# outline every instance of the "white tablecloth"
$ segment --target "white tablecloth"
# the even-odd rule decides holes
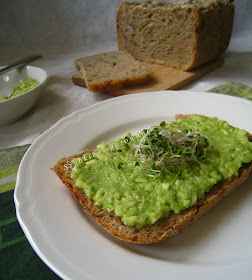
[[[106,94],[91,93],[87,89],[74,85],[71,80],[72,75],[76,70],[72,61],[77,58],[101,52],[117,49],[116,38],[116,11],[121,1],[117,0],[47,0],[43,1],[33,0],[20,1],[10,0],[1,2],[0,16],[1,22],[0,43],[0,66],[7,65],[26,56],[34,54],[43,54],[44,58],[31,64],[46,69],[49,77],[41,97],[32,109],[19,121],[6,127],[0,128],[0,149],[31,143],[45,131],[59,120],[75,111],[109,98],[117,98]],[[205,91],[217,85],[230,80],[243,83],[252,87],[252,0],[237,0],[234,27],[231,43],[224,57],[225,64],[220,68],[185,87],[186,90]]]

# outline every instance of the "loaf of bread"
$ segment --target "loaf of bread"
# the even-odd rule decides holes
[[[160,219],[151,225],[146,225],[140,228],[125,225],[122,221],[120,217],[116,216],[113,212],[109,212],[103,209],[103,207],[96,205],[94,201],[86,196],[82,189],[77,187],[71,177],[72,168],[65,169],[64,166],[71,166],[71,160],[74,158],[81,158],[86,153],[91,153],[91,150],[85,150],[80,153],[70,156],[67,158],[62,158],[54,167],[55,172],[73,195],[84,207],[84,211],[94,218],[97,223],[111,234],[116,237],[127,242],[143,244],[149,244],[159,242],[168,238],[176,234],[191,224],[203,215],[205,214],[225,197],[229,195],[232,192],[246,180],[252,171],[252,162],[244,164],[238,171],[238,175],[218,183],[207,193],[205,195],[203,199],[198,200],[196,204],[182,211],[178,214],[174,213],[170,213],[168,217]],[[175,119],[182,119],[187,117],[187,115],[177,115]]]
[[[110,51],[112,52],[103,53],[87,57],[85,57],[75,60],[74,62],[78,69],[80,69],[82,77],[83,77],[85,82],[80,84],[87,87],[89,91],[96,92],[107,92],[124,87],[141,85],[147,83],[151,78],[150,74],[144,65],[140,62],[135,59],[128,53],[124,51]],[[79,79],[75,82],[78,83],[80,79],[77,77],[73,77],[73,79]]]
[[[228,46],[231,37],[234,13],[234,0],[174,0],[170,2],[161,3],[157,1],[127,2],[122,2],[117,11],[117,36],[119,49],[127,51],[136,58],[143,61],[163,64],[180,69],[187,70],[194,68],[213,60],[225,52]]]

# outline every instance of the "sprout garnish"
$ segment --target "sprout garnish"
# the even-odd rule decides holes
[[[205,159],[207,151],[213,148],[208,137],[200,132],[189,129],[182,131],[174,124],[174,132],[166,127],[166,123],[162,121],[159,126],[153,126],[148,132],[147,130],[138,144],[132,143],[130,146],[130,153],[136,161],[134,166],[139,166],[141,173],[145,173],[146,175],[155,179],[160,176],[163,176],[167,173],[176,173],[178,177],[182,176],[183,169],[187,167],[189,163],[195,162],[202,165],[201,161]]]

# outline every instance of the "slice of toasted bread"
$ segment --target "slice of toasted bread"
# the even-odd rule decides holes
[[[76,67],[80,70],[80,74],[75,74],[72,78],[73,82],[81,85],[87,87],[89,91],[96,92],[107,92],[121,88],[131,86],[136,86],[144,84],[148,82],[152,78],[149,72],[143,64],[135,59],[128,53],[124,51],[112,51],[108,52],[99,54],[74,60]]]
[[[77,200],[83,205],[84,211],[94,218],[97,223],[114,236],[122,240],[133,243],[148,244],[159,242],[168,238],[174,235],[191,224],[205,214],[225,197],[229,195],[233,191],[244,182],[252,171],[252,162],[243,165],[238,171],[238,175],[218,183],[206,194],[204,198],[198,201],[197,204],[187,209],[182,211],[178,214],[172,213],[166,218],[162,218],[152,225],[147,225],[141,228],[126,226],[113,212],[109,212],[105,210],[100,206],[95,205],[94,201],[88,198],[85,194],[82,189],[76,187],[71,177],[71,168],[65,170],[64,165],[70,166],[71,161],[73,158],[77,158],[88,152],[92,152],[92,150],[84,150],[78,154],[72,155],[67,158],[63,158],[54,166],[54,170],[58,176]],[[177,115],[176,119],[181,118],[186,118],[186,115]]]

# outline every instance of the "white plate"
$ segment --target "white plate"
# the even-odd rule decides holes
[[[61,158],[78,152],[85,148],[93,148],[101,141],[108,141],[123,135],[127,131],[136,132],[164,120],[173,120],[176,113],[194,113],[215,116],[228,121],[231,125],[245,129],[252,133],[252,102],[233,97],[210,93],[200,93],[184,91],[166,91],[162,92],[135,94],[106,100],[88,108],[78,111],[63,119],[37,139],[29,149],[22,161],[19,169],[15,194],[15,201],[18,219],[31,245],[43,261],[55,272],[64,279],[146,279],[214,279],[250,279],[252,272],[252,238],[251,207],[252,203],[251,178],[233,194],[204,217],[180,234],[164,242],[154,245],[140,245],[128,244],[117,240],[109,235],[87,216],[57,177],[50,169]]]

